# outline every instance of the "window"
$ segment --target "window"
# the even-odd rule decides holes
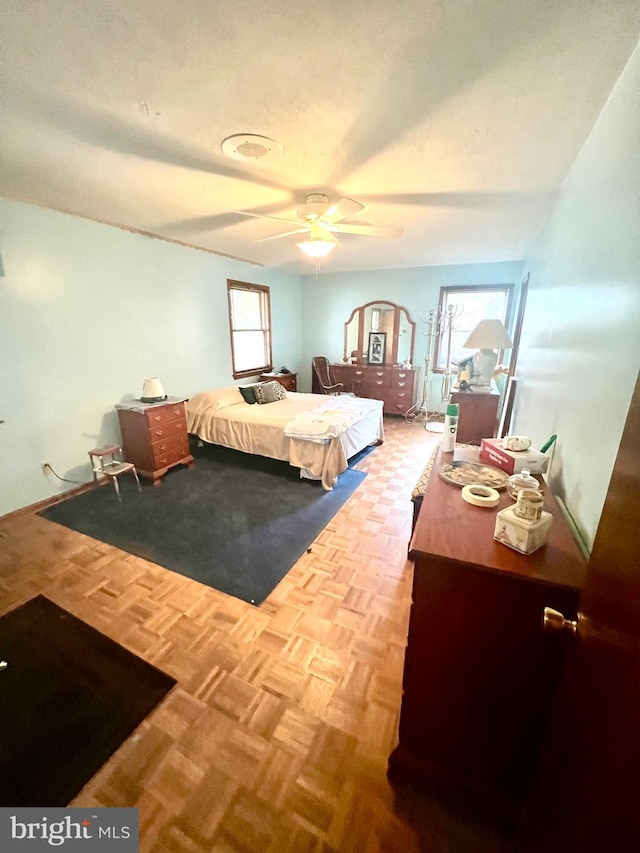
[[[258,374],[272,370],[270,299],[270,291],[268,287],[236,281],[227,280],[233,373],[234,379]]]
[[[444,316],[448,306],[453,306],[455,315],[451,337],[451,350],[450,357],[451,366],[472,355],[474,351],[463,348],[464,342],[480,320],[498,318],[509,328],[513,285],[488,285],[444,287],[440,289],[439,311],[440,316]],[[433,365],[434,372],[443,372],[447,366],[447,353],[449,341],[448,332],[443,322],[436,337]]]

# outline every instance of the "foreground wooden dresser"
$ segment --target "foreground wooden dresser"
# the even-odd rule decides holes
[[[344,391],[353,392],[360,397],[366,397],[383,401],[385,414],[404,414],[413,404],[415,392],[416,370],[412,368],[403,368],[384,365],[377,366],[342,364],[331,365],[332,372],[336,382],[343,383]],[[320,391],[315,386],[312,390],[316,393]]]
[[[139,475],[152,480],[153,484],[157,485],[161,477],[173,466],[181,464],[190,464],[194,461],[189,448],[184,398],[172,397],[161,403],[147,403],[137,400],[116,405],[123,441],[124,458],[135,465]]]
[[[496,512],[514,502],[502,491],[499,506],[491,509],[472,506],[461,499],[461,489],[443,481],[438,473],[441,464],[454,458],[477,459],[477,448],[456,448],[455,455],[437,451],[410,545],[410,557],[414,562],[413,596],[404,671],[398,745],[389,759],[389,774],[409,775],[465,792],[505,816],[514,815],[530,784],[568,636],[543,630],[543,607],[551,606],[574,620],[585,571],[585,562],[549,491],[545,488],[545,509],[555,516],[545,546],[526,557],[492,539]]]

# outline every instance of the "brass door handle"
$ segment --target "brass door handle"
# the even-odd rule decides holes
[[[578,631],[579,624],[577,620],[572,620],[566,619],[562,613],[550,607],[545,607],[543,613],[543,627],[547,630],[560,631],[564,630],[569,631],[574,634]]]

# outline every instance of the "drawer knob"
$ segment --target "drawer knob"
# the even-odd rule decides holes
[[[550,607],[545,607],[543,613],[543,626],[546,630],[563,631],[568,631],[574,634],[578,631],[579,623],[575,620],[566,619],[562,613]]]

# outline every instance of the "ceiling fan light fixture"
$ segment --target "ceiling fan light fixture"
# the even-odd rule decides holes
[[[315,258],[321,258],[327,256],[336,246],[336,242],[322,238],[314,237],[310,235],[307,240],[299,242],[296,244],[308,257]]]
[[[253,134],[234,134],[223,139],[221,146],[223,153],[230,158],[243,161],[256,160],[275,159],[281,155],[284,150],[282,145],[276,141],[265,136]]]

